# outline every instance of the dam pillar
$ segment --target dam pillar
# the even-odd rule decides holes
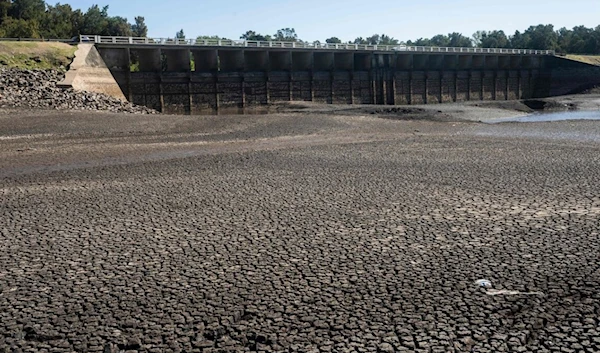
[[[143,49],[131,49],[131,56],[138,62],[138,70],[129,73],[131,90],[130,101],[135,104],[145,106],[162,112],[163,98],[161,94],[161,80],[162,70],[161,49],[149,49],[145,48]]]
[[[372,86],[371,82],[372,68],[372,61],[370,53],[354,53],[354,67],[352,80],[353,92],[354,94],[353,101],[364,104],[372,102]]]
[[[499,61],[499,57],[496,55],[486,55],[484,61],[484,68],[487,70],[496,70],[498,69]]]
[[[268,102],[270,98],[270,87],[268,87],[270,64],[270,59],[267,51],[261,50],[244,50],[243,52],[244,62],[243,60],[244,66],[243,71],[240,72],[240,78],[241,100],[242,108],[246,107],[248,100],[252,102]]]
[[[186,49],[178,49],[176,50],[162,50],[162,51],[166,58],[168,72],[189,72],[191,69],[190,51]]]
[[[458,78],[459,56],[457,55],[447,54],[449,55],[444,55],[443,66],[443,70],[442,75],[444,78],[441,85],[442,87],[442,101],[445,102],[450,102],[448,101],[457,102]],[[446,94],[443,94],[445,90]]]
[[[478,99],[483,101],[484,97],[484,71],[486,67],[486,55],[474,55],[472,63],[472,69],[478,71],[477,75],[473,75],[473,80],[475,80],[478,82],[472,82],[471,86],[476,86],[477,88]]]
[[[138,57],[139,63],[139,72],[158,72],[162,71],[161,56],[160,49],[138,49],[135,51]]]
[[[443,55],[443,62],[442,64],[443,70],[457,70],[458,68],[458,56],[456,55]]]
[[[199,72],[218,72],[219,68],[218,50],[191,50],[191,54],[193,58],[194,62],[194,71]]]
[[[471,74],[473,59],[473,55],[463,54],[459,54],[457,60],[457,68],[456,79],[457,83],[456,94],[457,100],[464,101],[469,101],[471,98],[471,88],[472,72]]]
[[[191,113],[191,59],[189,49],[161,49],[164,70],[161,74],[160,79],[160,88],[162,99],[162,111],[168,113],[182,114]]]
[[[334,86],[333,91],[337,99],[335,103],[342,103],[353,104],[354,102],[353,76],[354,66],[354,54],[345,52],[336,52],[334,55],[334,68],[335,72],[333,78]]]
[[[410,73],[413,68],[413,54],[405,53],[397,53],[395,60],[393,88],[394,90],[394,104],[410,104]]]
[[[457,69],[460,70],[468,70],[472,68],[473,59],[473,55],[460,55],[458,56]]]
[[[509,78],[510,74],[509,72],[511,65],[510,61],[510,57],[506,55],[501,55],[503,56],[498,56],[498,74],[501,75],[496,77],[498,81],[495,85],[502,87],[496,92],[501,92],[504,98],[504,100],[508,100],[509,94]],[[498,96],[498,93],[495,95]]]
[[[244,51],[240,50],[218,50],[218,56],[220,64],[220,70],[218,71],[225,72],[231,72],[240,71],[244,69],[244,62],[245,58],[244,55]]]
[[[250,51],[248,50],[243,52],[244,59],[243,62],[244,66],[243,70],[246,72],[265,72],[269,70],[272,63],[268,56],[268,52],[264,51]]]
[[[408,89],[407,96],[407,104],[411,105],[413,100],[412,99],[413,89],[412,91],[413,75],[413,70],[409,71],[408,78],[407,91]]]
[[[129,70],[129,50],[121,48],[107,49],[105,48],[100,50],[100,53],[105,64],[110,70],[115,70],[120,71]]]
[[[237,49],[231,50],[224,49],[218,51],[219,67],[219,71],[217,75],[216,91],[218,95],[218,100],[217,109],[221,112],[231,110],[235,112],[239,112],[244,98],[241,94],[244,86],[243,81],[244,71],[245,63],[244,65],[245,55],[244,50]]]
[[[350,71],[354,70],[354,57],[353,53],[334,53],[334,66],[335,70]]]
[[[414,69],[412,77],[412,92],[414,95],[411,99],[414,103],[419,104],[427,104],[429,92],[428,79],[428,74],[426,70],[429,68],[429,60],[430,56],[427,54],[414,54],[414,60],[413,65]],[[418,100],[414,101],[416,97]]]
[[[498,62],[497,67],[499,70],[507,70],[511,68],[511,61],[509,56],[503,55],[505,56],[500,56],[496,58],[498,58]]]
[[[396,60],[396,69],[401,70],[412,70],[413,68],[413,60],[414,56],[411,54],[398,54]]]
[[[497,80],[497,73],[499,65],[499,57],[496,55],[486,55],[485,60],[486,80],[484,86],[484,91],[486,86],[487,88],[488,94],[484,95],[484,99],[496,100],[498,87]]]
[[[512,70],[519,70],[522,64],[522,56],[520,56],[514,55],[516,56],[511,56],[509,59],[510,64],[509,68]]]
[[[414,60],[413,64],[414,70],[424,71],[425,70],[429,67],[429,55],[425,54],[418,54],[414,55]]]
[[[191,103],[190,103],[192,114],[199,112],[206,112],[217,113],[217,109],[219,97],[218,87],[219,63],[217,50],[206,48],[196,48],[191,50],[191,56],[194,64],[190,76],[191,85],[190,88]]]
[[[276,101],[291,101],[293,96],[292,89],[292,56],[291,51],[270,51],[268,54],[268,74],[270,99]]]
[[[306,101],[312,101],[312,91],[311,87],[312,83],[311,77],[312,73],[312,60],[313,56],[311,52],[299,52],[295,51],[291,53],[292,72],[291,75],[293,79],[292,86],[292,95],[294,99]]]
[[[335,65],[333,52],[314,52],[314,73],[315,71],[313,82],[314,92],[314,96],[317,101],[327,103],[333,103],[333,86],[334,88],[333,77],[334,65]]]

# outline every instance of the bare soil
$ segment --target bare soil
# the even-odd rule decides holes
[[[284,105],[278,114],[243,116],[174,116],[14,110],[0,110],[0,348],[12,352],[399,352],[600,352],[600,236],[600,121],[517,124],[485,124],[477,121],[526,113],[509,102],[415,107],[346,107],[303,105]],[[596,97],[563,97],[579,107],[594,107]],[[477,279],[490,279],[495,293],[474,285]]]

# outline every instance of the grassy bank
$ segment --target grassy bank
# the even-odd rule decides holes
[[[75,54],[76,47],[65,43],[43,42],[20,42],[0,41],[0,67],[5,67],[27,69],[55,69],[66,68],[71,62]]]
[[[589,64],[596,65],[600,66],[600,54],[599,56],[589,55],[567,55],[566,57],[569,59],[583,62]]]

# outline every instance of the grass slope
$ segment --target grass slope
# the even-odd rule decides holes
[[[583,62],[589,64],[596,65],[600,66],[600,54],[599,56],[589,55],[567,55],[566,57],[569,59]]]
[[[0,68],[5,67],[27,69],[65,69],[71,63],[75,53],[76,47],[65,43],[47,42],[20,42],[0,41]]]

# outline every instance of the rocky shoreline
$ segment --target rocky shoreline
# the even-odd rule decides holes
[[[149,108],[122,101],[104,94],[85,92],[59,88],[56,84],[64,78],[64,72],[57,70],[28,70],[9,68],[1,68],[0,73],[0,108],[14,108],[37,109],[91,111],[99,111],[119,113],[148,114],[155,114],[159,112]]]

